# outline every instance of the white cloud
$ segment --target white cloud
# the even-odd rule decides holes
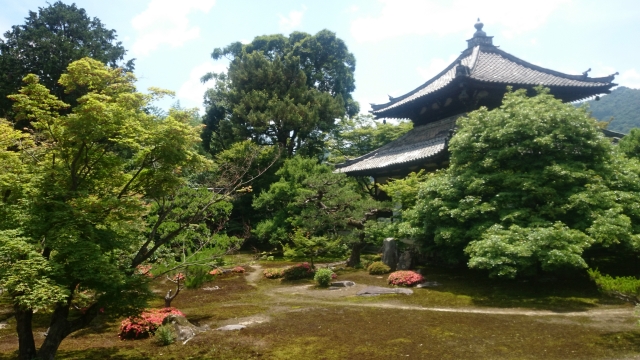
[[[425,81],[430,79],[439,73],[443,70],[454,61],[458,57],[453,54],[446,60],[439,58],[435,58],[430,61],[426,68],[420,67],[416,68],[418,72]]]
[[[625,87],[640,89],[640,73],[634,68],[621,72],[620,75],[616,77],[615,82],[622,86],[627,86]]]
[[[142,56],[146,55],[157,48],[162,44],[168,44],[174,47],[180,46],[184,43],[200,36],[200,31],[199,27],[190,25],[188,17],[190,13],[200,11],[206,13],[214,6],[216,0],[183,0],[179,1],[171,0],[151,0],[145,10],[133,18],[131,22],[133,27],[137,31],[137,36],[132,47],[132,53],[136,56]]]
[[[287,33],[299,27],[302,21],[303,16],[307,9],[306,6],[303,5],[301,10],[293,10],[289,12],[288,16],[283,16],[282,14],[278,14],[280,31]]]
[[[347,13],[355,13],[359,11],[361,9],[356,5],[352,5],[347,8],[346,8],[344,12]]]
[[[504,37],[511,37],[540,27],[552,13],[569,0],[541,0],[528,2],[508,0],[464,0],[450,1],[422,0],[379,0],[382,4],[382,10],[378,16],[358,18],[352,22],[351,33],[358,42],[374,42],[406,35],[444,35],[463,32],[470,33],[475,30],[471,27],[478,16],[485,25],[485,29],[492,35],[491,28],[495,29],[500,28]]]
[[[209,82],[205,84],[201,83],[200,78],[204,75],[210,72],[220,73],[227,71],[227,65],[222,63],[215,63],[211,60],[210,60],[193,67],[190,72],[189,79],[182,84],[176,94],[177,99],[180,100],[182,106],[187,107],[202,107],[204,93],[209,88],[213,87],[213,82]]]

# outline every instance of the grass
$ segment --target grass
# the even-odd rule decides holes
[[[199,334],[186,345],[177,343],[161,347],[152,339],[121,341],[117,338],[118,322],[96,322],[89,328],[76,333],[64,340],[58,354],[59,359],[286,359],[302,357],[325,359],[386,359],[400,357],[446,359],[610,359],[640,355],[640,332],[626,306],[603,298],[589,282],[579,278],[569,282],[561,280],[546,282],[506,282],[494,281],[470,271],[427,268],[425,272],[427,280],[440,282],[441,286],[430,289],[415,289],[412,296],[394,295],[364,298],[352,296],[322,297],[331,290],[312,290],[302,294],[277,292],[294,286],[313,285],[313,280],[285,282],[260,278],[256,286],[246,283],[245,275],[231,274],[218,277],[204,287],[219,286],[220,290],[208,291],[203,289],[183,290],[172,304],[185,313],[190,321],[213,328],[258,316],[269,320],[251,325],[241,331],[224,333],[212,330]],[[401,304],[424,307],[549,310],[556,311],[558,315],[544,316],[504,315],[390,309],[368,306],[378,304]],[[386,276],[371,276],[363,270],[343,269],[337,271],[340,280],[352,280],[359,284],[386,286]],[[0,360],[14,358],[17,347],[13,319],[8,319],[9,329],[0,330]],[[624,310],[626,315],[598,318],[587,316],[562,316],[563,312],[618,308]],[[162,306],[161,296],[173,284],[157,282],[158,298],[152,305]],[[45,315],[36,320],[36,334],[46,328]],[[281,267],[288,263],[268,261],[262,265]]]

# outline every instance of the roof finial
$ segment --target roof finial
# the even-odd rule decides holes
[[[482,29],[484,25],[480,20],[480,18],[478,18],[476,24],[473,26],[475,27],[477,31],[475,32],[474,37],[479,36],[486,36],[486,34]]]

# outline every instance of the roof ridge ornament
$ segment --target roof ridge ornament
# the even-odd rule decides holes
[[[485,32],[482,30],[484,25],[480,20],[479,17],[474,25],[476,31],[471,39],[467,40],[468,44],[468,49],[471,49],[476,46],[493,46],[492,40],[493,36],[487,36]]]

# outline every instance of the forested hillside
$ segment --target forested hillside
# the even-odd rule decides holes
[[[640,127],[640,89],[633,89],[621,86],[612,91],[610,95],[601,97],[599,101],[589,101],[593,117],[603,121],[608,121],[612,116],[614,119],[607,128],[610,130],[627,133],[634,127]]]

